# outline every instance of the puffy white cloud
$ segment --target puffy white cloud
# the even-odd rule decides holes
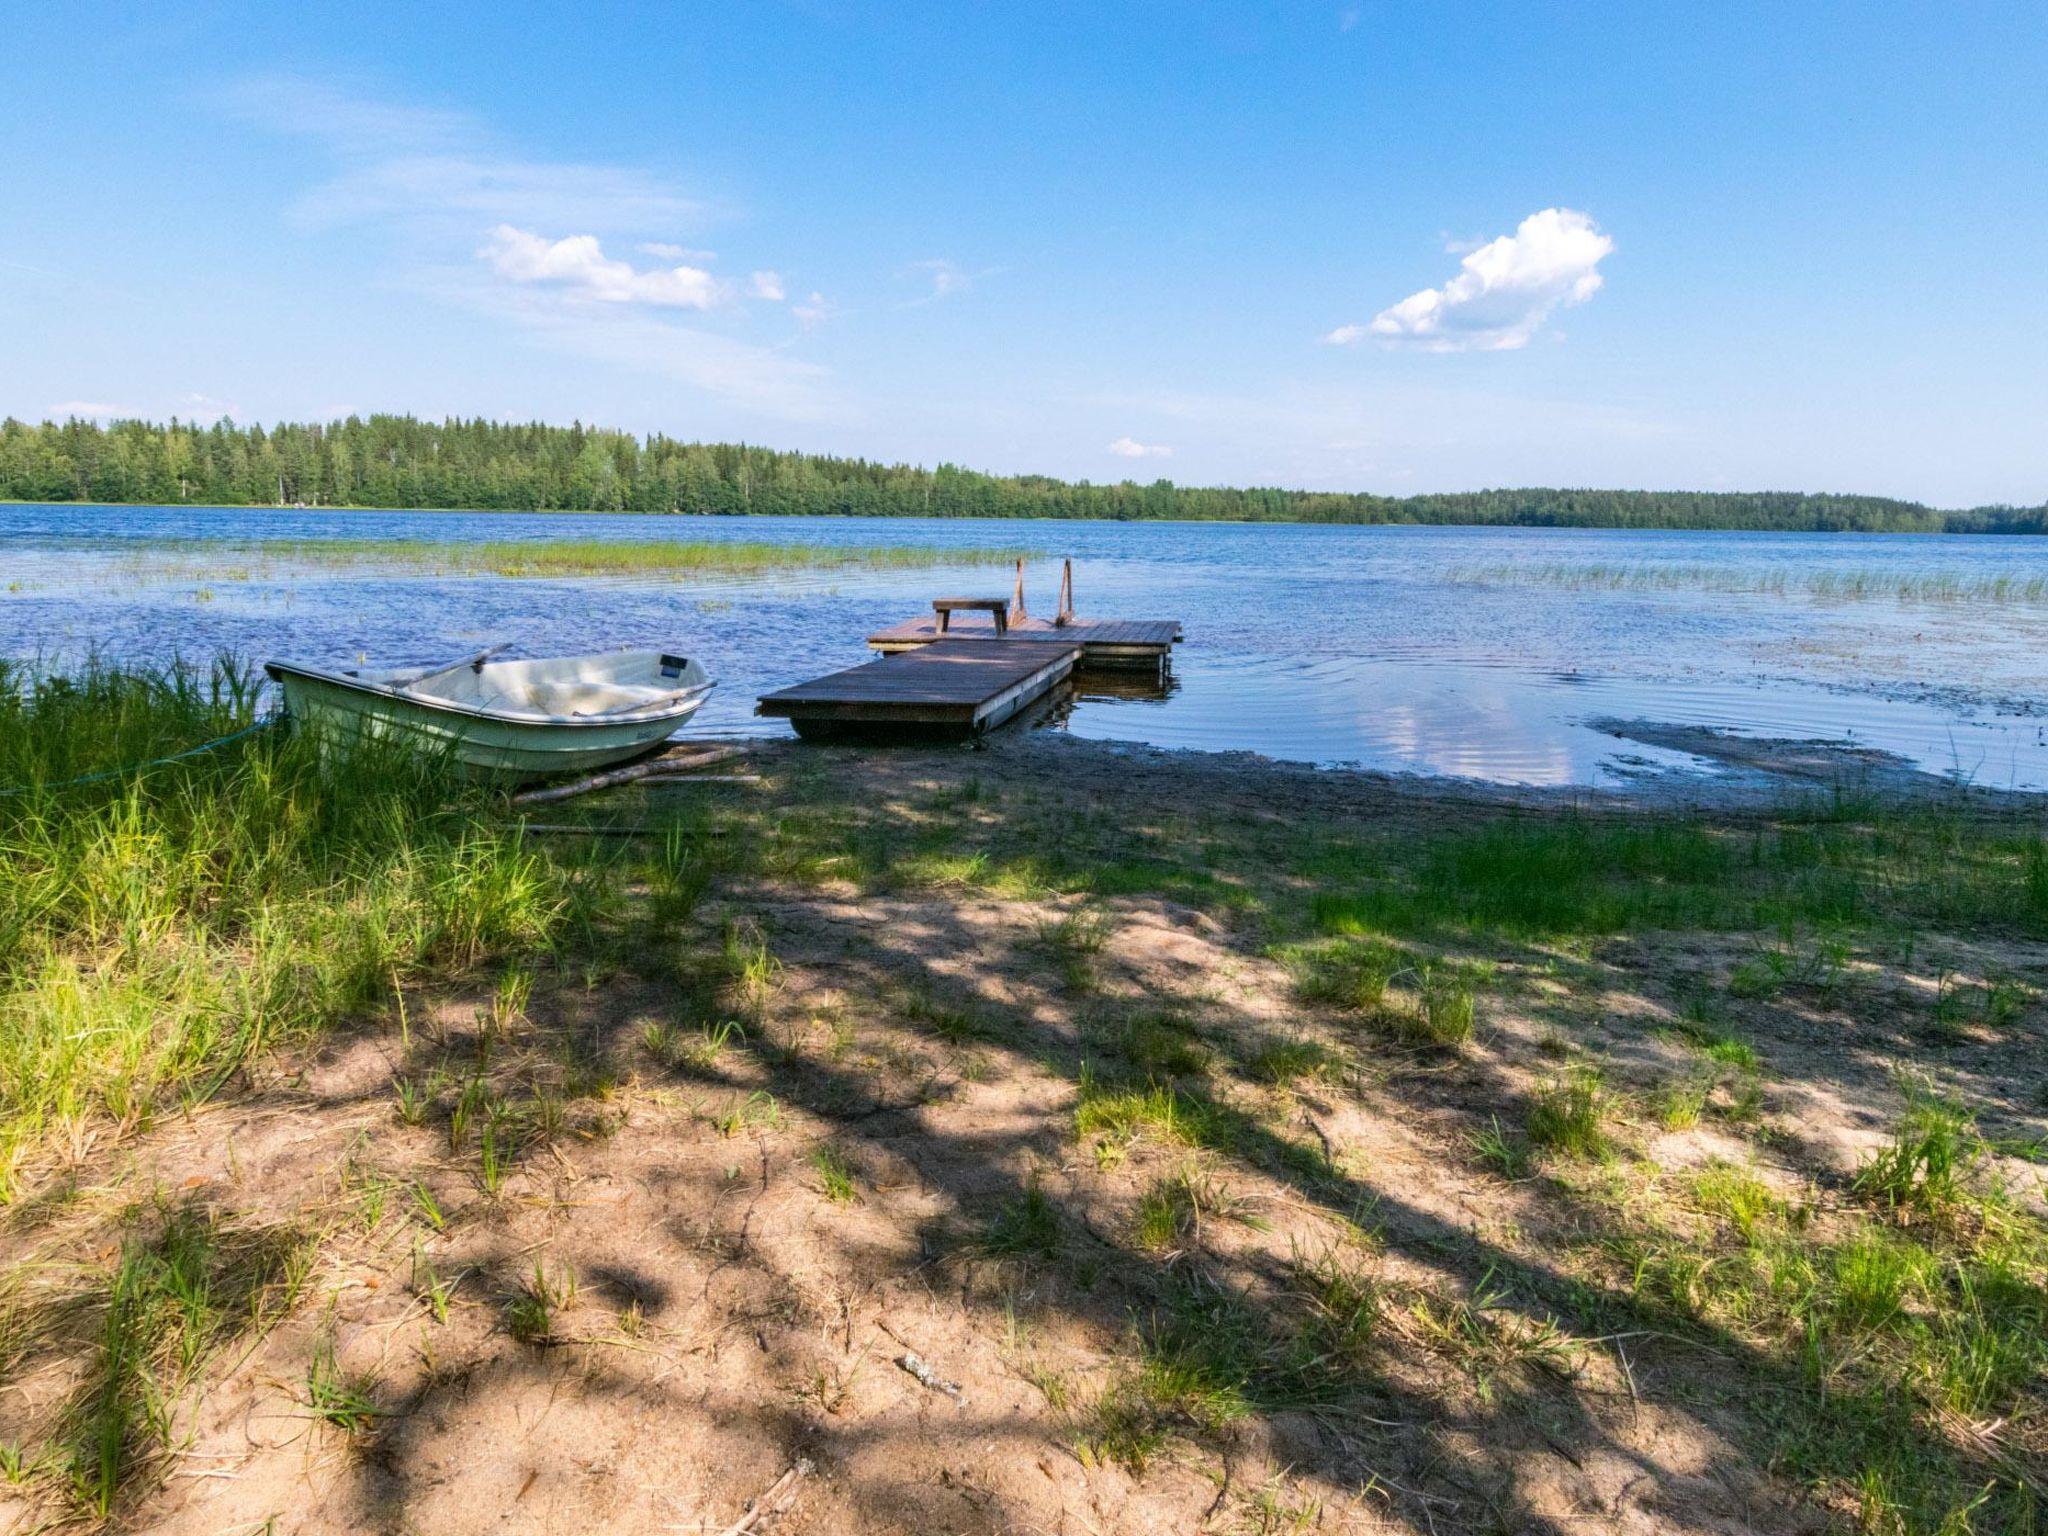
[[[575,235],[552,241],[532,232],[500,224],[477,254],[502,276],[516,283],[552,285],[600,302],[707,310],[725,296],[725,287],[705,269],[684,265],[640,271],[627,262],[604,256],[596,235]]]
[[[665,242],[641,242],[636,249],[643,254],[670,261],[708,263],[716,259],[716,252]]]
[[[1351,324],[1336,328],[1323,339],[1332,344],[1350,344],[1370,336],[1391,344],[1407,344],[1431,351],[1512,350],[1525,346],[1558,308],[1586,302],[1604,283],[1597,265],[1614,250],[1614,243],[1585,213],[1553,207],[1527,216],[1512,235],[1503,235],[1463,255],[1459,273],[1439,288],[1426,288],[1381,311],[1367,326]]]
[[[749,292],[753,297],[778,302],[786,298],[785,285],[780,275],[773,270],[757,270],[750,275]]]
[[[1117,438],[1108,445],[1109,452],[1120,457],[1135,459],[1171,457],[1173,451],[1170,446],[1146,444],[1127,435]]]

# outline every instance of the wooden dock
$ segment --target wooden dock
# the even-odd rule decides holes
[[[867,645],[886,656],[913,652],[940,642],[974,638],[995,645],[1012,646],[1024,643],[1079,647],[1083,666],[1156,667],[1162,664],[1182,635],[1179,620],[1094,620],[1075,618],[1062,625],[1040,618],[1012,619],[1005,634],[998,639],[992,622],[975,614],[955,615],[949,628],[942,636],[936,615],[914,618],[868,635]]]
[[[1007,638],[935,638],[918,643],[908,650],[762,696],[755,711],[760,715],[788,719],[802,736],[822,738],[905,733],[966,739],[1001,724],[1063,683],[1082,659],[1083,646],[1077,642],[1057,643],[1035,636],[1026,643],[1014,627]]]

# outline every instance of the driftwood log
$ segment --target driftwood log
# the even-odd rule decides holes
[[[511,797],[510,804],[515,807],[553,803],[657,775],[672,775],[684,770],[708,767],[741,755],[740,749],[732,747],[690,749],[684,752],[666,754],[621,768],[605,771],[568,784],[523,792]]]

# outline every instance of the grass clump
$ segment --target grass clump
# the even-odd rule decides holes
[[[1199,1243],[1204,1219],[1229,1218],[1246,1219],[1240,1202],[1218,1181],[1191,1166],[1154,1182],[1140,1198],[1133,1221],[1138,1246],[1157,1253],[1176,1251]]]
[[[1020,1196],[1002,1206],[987,1225],[980,1246],[984,1253],[993,1257],[1050,1259],[1057,1253],[1062,1238],[1057,1208],[1034,1178]]]
[[[814,1148],[810,1156],[811,1165],[820,1182],[820,1191],[828,1201],[837,1204],[858,1203],[860,1199],[856,1168],[843,1150],[829,1142]]]
[[[1171,1085],[1155,1084],[1139,1087],[1102,1083],[1085,1071],[1075,1112],[1075,1132],[1081,1138],[1096,1136],[1122,1146],[1146,1133],[1162,1141],[1191,1147],[1221,1146],[1224,1140],[1213,1107],[1205,1100]]]
[[[337,1365],[332,1340],[322,1340],[318,1346],[307,1377],[306,1404],[313,1416],[352,1436],[369,1429],[382,1414],[367,1379],[343,1372]]]
[[[1919,1085],[1908,1085],[1908,1106],[1895,1129],[1890,1144],[1871,1158],[1858,1173],[1854,1187],[1861,1196],[1896,1212],[1940,1216],[1955,1209],[1968,1195],[1967,1178],[1982,1156],[1983,1144],[1969,1111]]]
[[[215,1348],[235,1336],[265,1326],[298,1303],[310,1270],[314,1244],[308,1235],[290,1226],[239,1226],[209,1207],[190,1203],[136,1211],[132,1217],[142,1228],[124,1244],[109,1284],[87,1386],[68,1416],[70,1478],[82,1502],[96,1517],[107,1517],[125,1486],[152,1464],[171,1439],[177,1398],[201,1373]]]
[[[504,1305],[503,1313],[507,1330],[514,1339],[523,1344],[538,1346],[556,1343],[555,1329],[557,1314],[573,1305],[578,1291],[574,1272],[565,1268],[551,1275],[542,1260],[536,1259],[532,1275],[515,1289]]]
[[[1534,1095],[1527,1116],[1526,1131],[1531,1144],[1544,1149],[1573,1156],[1592,1157],[1604,1155],[1611,1143],[1605,1127],[1607,1099],[1601,1074],[1594,1067],[1573,1067],[1542,1085]]]
[[[53,1135],[77,1136],[95,1121],[135,1128],[169,1103],[210,1093],[241,1060],[282,1040],[307,1036],[350,1014],[387,1005],[404,978],[472,968],[493,957],[548,953],[570,919],[574,886],[552,862],[490,818],[488,789],[459,779],[449,764],[366,742],[325,742],[275,726],[178,762],[78,785],[69,781],[222,737],[256,720],[257,692],[249,675],[224,662],[207,671],[124,672],[91,665],[67,677],[20,673],[0,664],[0,789],[0,875],[0,1200],[12,1194],[20,1164]]]

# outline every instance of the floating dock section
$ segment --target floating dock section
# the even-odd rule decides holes
[[[1014,629],[1007,638],[932,638],[900,655],[889,656],[763,696],[756,706],[759,715],[787,719],[806,738],[837,739],[909,734],[964,740],[1003,723],[1065,682],[1084,655],[1081,644],[1021,639]]]
[[[961,614],[942,634],[936,615],[915,618],[868,635],[867,645],[886,656],[911,653],[937,643],[971,639],[1003,646],[1039,645],[1078,646],[1085,667],[1160,668],[1183,635],[1179,620],[1095,620],[1072,618],[1063,623],[1033,618],[1012,618],[999,638],[991,620]]]

